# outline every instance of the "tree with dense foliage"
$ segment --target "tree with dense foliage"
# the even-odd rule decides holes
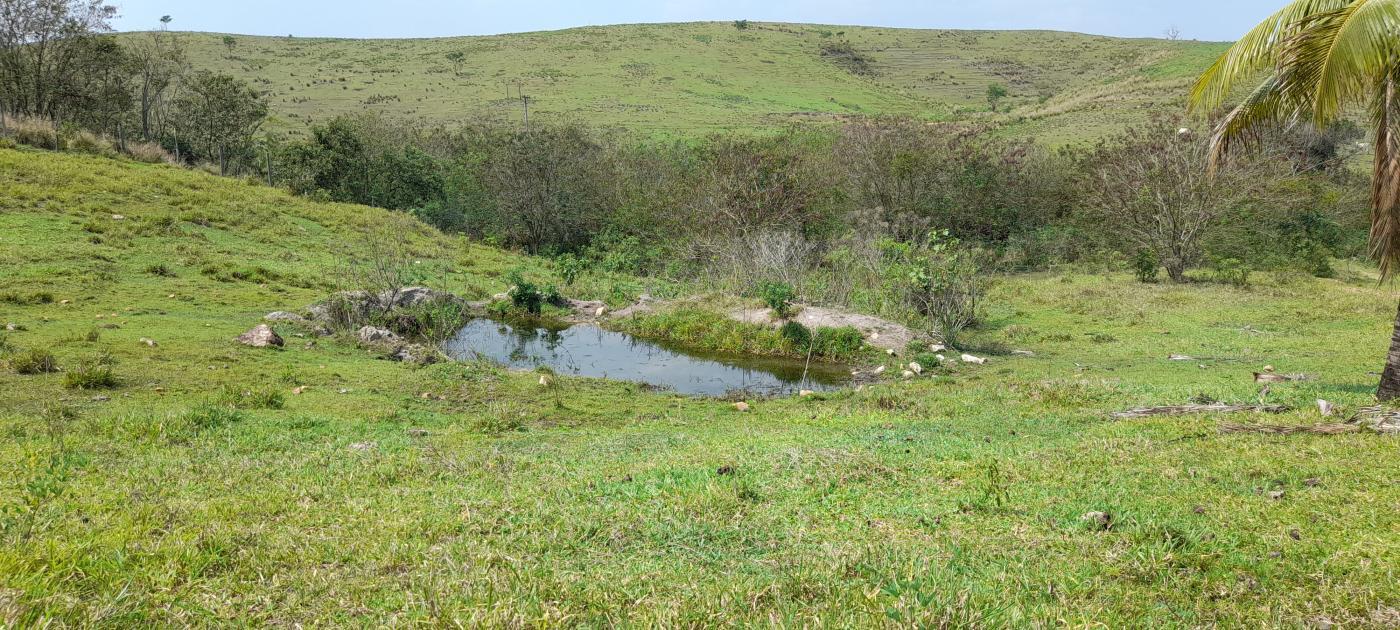
[[[176,34],[169,32],[166,28],[170,20],[170,16],[163,16],[161,29],[135,37],[130,42],[130,55],[135,62],[139,83],[139,112],[142,136],[147,141],[161,135],[165,116],[167,92],[178,82],[186,67],[185,56],[181,42]]]
[[[1384,278],[1391,278],[1400,259],[1400,36],[1400,0],[1294,0],[1264,21],[1223,54],[1199,79],[1190,96],[1193,107],[1210,110],[1226,102],[1240,82],[1263,76],[1257,87],[1220,121],[1212,139],[1210,162],[1218,165],[1234,146],[1255,138],[1261,129],[1309,119],[1320,128],[1341,119],[1348,107],[1369,102],[1373,127],[1374,162],[1371,206],[1372,216],[1370,248]],[[1385,369],[1377,392],[1381,400],[1400,399],[1400,316],[1397,320]]]
[[[987,99],[992,111],[996,112],[1001,101],[1008,96],[1008,89],[1002,84],[998,83],[994,83],[988,86],[987,93]]]
[[[66,89],[81,75],[106,73],[92,71],[88,66],[95,63],[103,66],[110,61],[92,54],[92,39],[96,34],[111,31],[110,22],[116,14],[115,8],[100,0],[0,0],[0,109],[13,114],[58,118],[74,109]]]
[[[263,97],[244,82],[226,75],[201,71],[189,76],[176,104],[180,128],[189,139],[195,151],[207,159],[218,160],[221,174],[227,174],[229,156],[243,153],[251,144],[254,135],[267,116],[268,107]]]

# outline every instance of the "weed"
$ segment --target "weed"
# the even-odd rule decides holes
[[[795,291],[790,285],[778,282],[763,282],[757,288],[757,294],[779,319],[788,319],[793,313],[793,306],[792,302],[796,297]]]
[[[216,396],[214,400],[215,404],[232,409],[282,409],[285,404],[285,396],[280,390],[272,387],[252,388],[244,388],[231,385],[225,385]]]
[[[53,354],[47,350],[36,348],[14,353],[8,360],[11,369],[18,374],[25,375],[33,375],[58,372],[59,367]]]
[[[0,295],[0,302],[6,303],[16,306],[30,306],[50,304],[55,301],[54,295],[49,292],[38,292],[27,294],[22,294],[14,292],[7,292]]]
[[[145,270],[147,274],[159,277],[175,277],[176,275],[168,266],[163,263],[149,265]]]
[[[119,381],[108,361],[101,358],[94,358],[80,362],[75,368],[64,373],[63,386],[68,389],[90,390],[101,389],[111,389],[119,386]]]

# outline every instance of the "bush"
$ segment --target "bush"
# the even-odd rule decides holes
[[[977,322],[987,287],[986,274],[977,260],[977,252],[964,246],[945,230],[929,232],[927,241],[917,246],[889,241],[881,244],[885,259],[884,284],[888,293],[901,297],[903,302],[931,325],[931,333],[939,337],[946,345],[954,346],[959,333]]]
[[[1217,282],[1224,283],[1243,288],[1249,285],[1251,270],[1247,264],[1237,258],[1226,258],[1215,261],[1212,265],[1212,277]]]
[[[800,323],[795,321],[787,321],[780,329],[781,336],[791,344],[794,350],[800,353],[807,351],[812,341],[812,333],[807,327]]]
[[[18,352],[9,359],[10,366],[17,374],[26,375],[33,375],[58,372],[59,367],[53,354],[46,350],[35,348],[27,351]]]
[[[0,295],[0,302],[6,303],[17,306],[29,306],[49,304],[53,303],[55,298],[53,294],[49,292],[37,292],[26,295],[13,292],[8,292]]]
[[[126,152],[129,157],[139,162],[150,164],[164,163],[169,164],[176,164],[175,158],[160,145],[156,143],[136,142],[128,144]]]
[[[864,348],[864,338],[860,331],[853,327],[847,326],[838,328],[821,328],[816,331],[813,341],[813,355],[838,361],[856,358]]]
[[[1151,250],[1146,248],[1142,248],[1137,251],[1132,260],[1132,266],[1134,274],[1138,281],[1144,283],[1155,283],[1160,265],[1157,255]]]
[[[563,280],[566,286],[573,286],[579,277],[586,268],[586,262],[582,259],[572,254],[563,254],[555,259],[555,264],[558,274]]]
[[[97,389],[110,389],[118,386],[119,382],[111,366],[101,360],[90,360],[80,363],[76,368],[64,373],[63,386],[68,389],[92,390]]]
[[[539,315],[545,302],[545,297],[536,284],[527,280],[518,272],[512,272],[507,278],[511,285],[507,293],[514,307],[533,315]]]
[[[160,277],[174,277],[177,275],[163,263],[159,263],[148,266],[145,270],[147,274]]]
[[[757,288],[758,295],[769,308],[773,310],[774,314],[781,319],[788,319],[793,313],[792,302],[796,297],[795,292],[791,286],[784,283],[774,282],[763,282]]]
[[[69,139],[68,148],[76,152],[111,157],[116,156],[116,152],[111,142],[92,132],[85,130],[79,130]]]
[[[33,147],[51,150],[58,148],[59,137],[57,130],[50,120],[31,117],[12,117],[7,120],[8,129],[17,143]]]

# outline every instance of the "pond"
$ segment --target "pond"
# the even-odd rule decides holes
[[[587,325],[558,328],[529,324],[514,325],[489,319],[476,319],[469,323],[444,345],[444,351],[456,360],[486,359],[512,368],[527,369],[547,367],[559,374],[643,383],[687,395],[721,396],[734,392],[763,397],[794,394],[801,390],[830,391],[848,385],[852,378],[847,367],[815,362],[810,365],[798,360],[701,352],[639,339],[626,334]]]

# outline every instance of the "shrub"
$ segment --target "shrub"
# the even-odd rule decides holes
[[[544,301],[544,297],[537,286],[523,277],[519,272],[513,272],[507,277],[511,285],[507,293],[514,307],[533,315],[541,314]]]
[[[1215,281],[1243,288],[1249,285],[1251,270],[1247,264],[1237,258],[1225,258],[1212,262],[1212,276]]]
[[[139,162],[150,164],[166,163],[169,164],[177,164],[174,156],[167,152],[161,145],[155,143],[137,142],[128,144],[126,152],[133,159]]]
[[[1157,255],[1153,250],[1146,248],[1142,248],[1136,251],[1131,263],[1134,274],[1138,281],[1144,283],[1155,283],[1160,265]]]
[[[70,137],[68,144],[68,149],[77,152],[111,157],[115,156],[116,152],[111,142],[92,132],[85,130],[79,130]]]
[[[743,19],[733,21],[733,26],[738,30],[748,30],[751,25],[749,20]]]
[[[781,336],[790,343],[795,350],[799,352],[806,352],[811,344],[812,340],[812,333],[807,327],[800,323],[795,321],[787,321],[780,329]]]
[[[57,130],[50,120],[31,117],[14,117],[7,120],[8,129],[17,143],[34,147],[52,150],[58,147],[59,138]]]
[[[786,319],[793,314],[792,302],[796,297],[795,292],[791,286],[781,282],[763,282],[757,288],[758,295],[771,310],[781,319]]]
[[[68,389],[90,390],[95,389],[110,389],[118,386],[119,382],[111,366],[98,358],[80,363],[76,368],[64,373],[63,386]]]
[[[177,275],[163,263],[159,263],[148,266],[145,270],[147,274],[160,277],[174,277]]]
[[[918,245],[886,241],[881,245],[885,259],[884,282],[887,292],[902,298],[906,305],[928,321],[932,328],[931,332],[951,346],[956,344],[956,338],[964,330],[977,322],[987,287],[986,274],[977,260],[977,252],[964,246],[944,230],[929,233],[927,241]]]
[[[10,366],[17,374],[30,375],[58,372],[59,367],[54,356],[47,350],[35,348],[19,352],[9,359]]]
[[[586,267],[586,262],[582,259],[572,254],[564,254],[555,259],[555,263],[558,273],[563,280],[566,286],[573,286]]]
[[[242,414],[234,408],[208,403],[204,403],[184,413],[181,418],[197,429],[202,430],[216,428],[242,420]]]

